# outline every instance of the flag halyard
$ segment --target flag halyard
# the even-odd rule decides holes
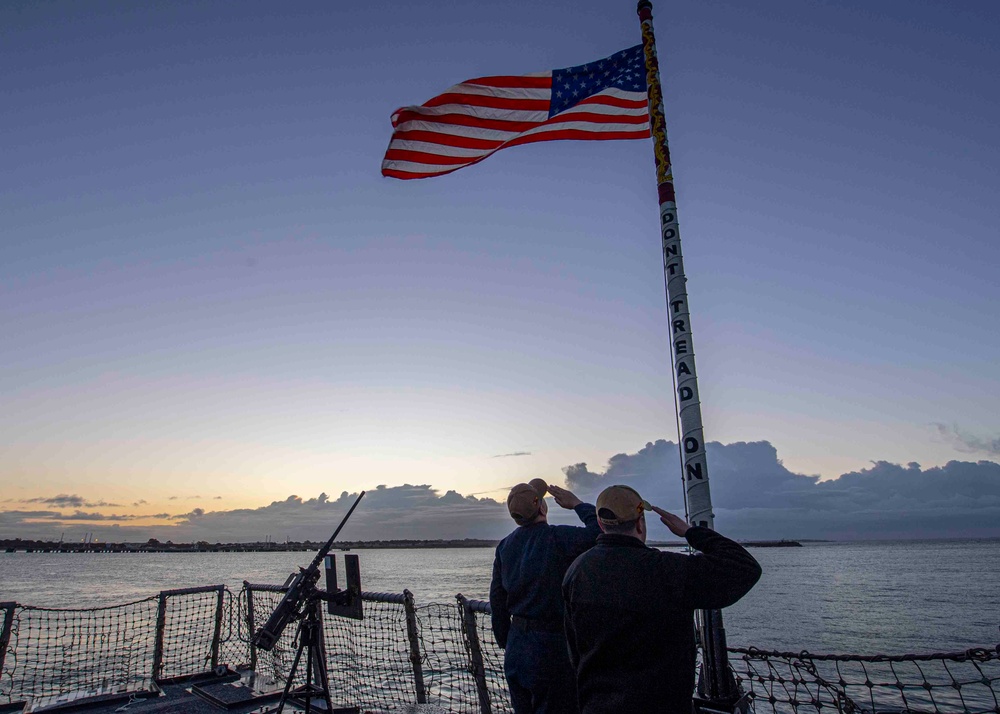
[[[646,82],[642,45],[638,45],[600,60],[579,66],[522,76],[498,76],[473,79],[454,86],[421,105],[401,108],[392,115],[393,134],[382,164],[382,175],[400,179],[426,178],[446,174],[481,161],[501,149],[516,145],[553,140],[593,140],[644,139],[650,136]]]

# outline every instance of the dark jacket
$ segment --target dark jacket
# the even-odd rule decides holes
[[[582,714],[634,712],[689,714],[694,687],[696,655],[693,616],[695,609],[718,609],[734,604],[752,588],[762,574],[759,564],[742,546],[705,527],[690,527],[686,536],[689,545],[702,552],[693,555],[665,552],[650,548],[632,536],[601,534],[596,547],[580,556],[570,567],[564,579],[565,623],[571,662],[577,674],[578,694]]]
[[[563,616],[562,579],[569,565],[582,553],[594,545],[600,531],[594,505],[582,503],[574,509],[585,526],[551,525],[544,522],[519,527],[502,540],[496,549],[490,592],[493,631],[497,644],[505,649],[511,623],[511,615],[533,620],[561,624]]]

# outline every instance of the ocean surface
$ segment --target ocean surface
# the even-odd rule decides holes
[[[820,653],[890,654],[962,650],[976,646],[995,647],[1000,640],[1000,540],[978,540],[811,543],[799,548],[751,548],[765,572],[757,587],[739,603],[723,612],[730,645]],[[51,608],[80,608],[123,603],[155,595],[159,590],[224,583],[237,592],[244,581],[279,584],[313,558],[311,552],[259,553],[110,554],[0,553],[0,600]],[[455,594],[487,599],[493,554],[492,548],[443,549],[354,550],[360,556],[363,590],[383,592],[413,591],[417,604],[453,601]]]

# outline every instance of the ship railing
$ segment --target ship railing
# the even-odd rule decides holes
[[[284,684],[295,652],[293,627],[288,627],[271,651],[261,651],[252,645],[252,633],[272,612],[286,592],[282,586],[245,583],[237,594],[222,585],[165,591],[144,600],[100,608],[59,609],[34,607],[12,602],[0,602],[0,711],[13,702],[32,700],[32,709],[94,696],[155,690],[157,684],[181,681],[225,666]],[[454,602],[417,605],[411,592],[396,593],[363,592],[364,617],[361,621],[323,615],[330,686],[339,702],[369,712],[387,712],[427,702],[454,714],[498,714],[512,711],[503,672],[503,655],[492,635],[489,602],[457,596]],[[752,693],[756,714],[932,712],[979,714],[1000,712],[1000,647],[945,653],[902,655],[834,655],[730,647],[730,663],[741,686]]]

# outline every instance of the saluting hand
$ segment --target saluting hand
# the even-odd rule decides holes
[[[548,485],[548,491],[559,506],[565,509],[573,509],[582,502],[579,498],[569,491],[553,485]]]
[[[689,528],[689,524],[681,518],[654,505],[652,509],[660,518],[661,522],[675,535],[683,538],[686,534]]]

